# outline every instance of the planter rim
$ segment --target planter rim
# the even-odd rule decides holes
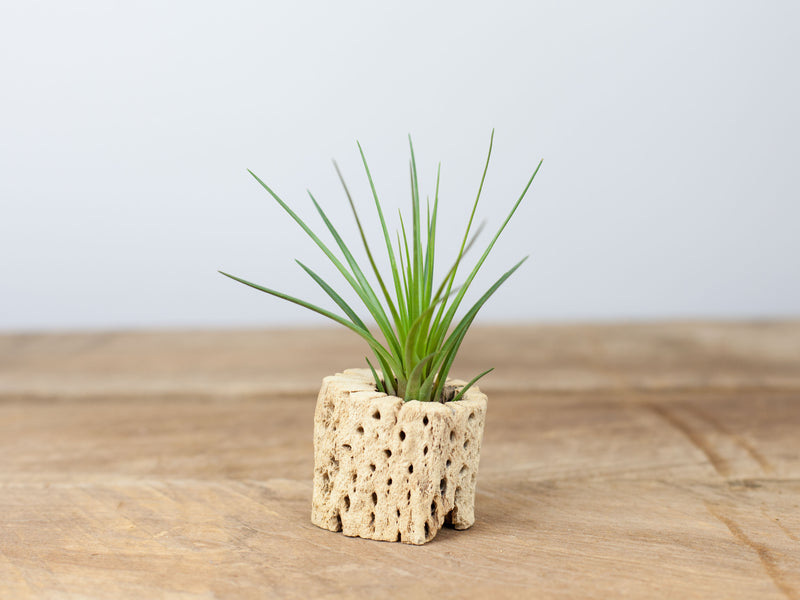
[[[479,400],[488,401],[487,395],[481,391],[478,385],[474,384],[463,394],[461,399],[457,401],[450,400],[443,402],[434,401],[406,400],[398,396],[391,395],[377,390],[371,371],[365,368],[348,368],[343,371],[324,377],[323,382],[330,379],[347,378],[354,384],[360,384],[360,389],[351,391],[356,392],[372,392],[374,398],[384,397],[390,399],[396,399],[401,401],[405,404],[414,403],[421,405],[429,405],[450,406]],[[445,390],[452,390],[456,392],[468,382],[464,380],[455,378],[447,378],[445,385]]]

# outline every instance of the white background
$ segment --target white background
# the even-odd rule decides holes
[[[309,188],[349,235],[352,220],[329,159],[338,158],[368,222],[375,223],[355,141],[362,142],[389,214],[408,203],[408,133],[415,143],[424,194],[432,194],[437,161],[442,160],[442,248],[456,246],[476,191],[491,129],[496,128],[495,149],[479,214],[490,234],[500,224],[540,157],[546,160],[531,192],[500,241],[479,284],[485,286],[521,256],[532,256],[481,313],[486,321],[675,318],[756,318],[800,315],[800,76],[800,2],[402,2],[3,2],[0,19],[0,330],[320,324],[321,318],[221,277],[218,268],[324,303],[323,295],[291,260],[299,257],[328,275],[324,258],[245,171],[251,168],[316,224],[304,189]]]

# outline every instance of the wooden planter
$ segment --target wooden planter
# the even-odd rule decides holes
[[[315,458],[312,522],[319,527],[357,537],[422,545],[434,538],[444,524],[451,524],[457,529],[466,529],[474,523],[474,504],[476,481],[488,398],[473,385],[458,402],[445,403],[409,401],[377,392],[369,370],[351,369],[324,379],[316,406],[314,436]],[[449,393],[464,382],[448,381]]]

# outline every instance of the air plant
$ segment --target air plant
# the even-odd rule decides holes
[[[309,196],[340,252],[340,257],[263,181],[250,170],[252,175],[324,253],[355,292],[385,340],[381,343],[357,312],[317,273],[297,259],[297,263],[344,313],[338,314],[309,302],[220,271],[224,275],[253,288],[304,307],[341,324],[361,336],[372,350],[377,366],[366,359],[379,391],[409,400],[446,402],[445,383],[454,360],[465,336],[480,309],[495,292],[521,265],[528,257],[523,258],[507,271],[456,321],[456,315],[467,291],[484,262],[529,189],[541,165],[540,161],[508,215],[464,281],[456,287],[456,277],[466,252],[475,240],[480,227],[471,238],[472,227],[490,161],[494,130],[491,135],[488,154],[478,190],[456,259],[439,284],[434,284],[434,272],[441,163],[438,167],[433,205],[426,203],[426,215],[423,219],[414,149],[410,138],[411,219],[410,240],[400,212],[400,230],[396,232],[396,248],[388,230],[384,214],[362,147],[358,147],[370,186],[390,266],[386,277],[381,275],[351,195],[335,162],[335,167],[348,199],[378,290],[371,284],[346,243],[310,191]],[[451,398],[455,402],[478,380],[494,369],[489,369],[475,376]]]

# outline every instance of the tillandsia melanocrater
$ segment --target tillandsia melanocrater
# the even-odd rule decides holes
[[[400,212],[400,230],[396,232],[396,249],[393,244],[362,146],[358,147],[370,186],[390,266],[389,278],[381,275],[351,195],[335,162],[335,167],[349,201],[378,290],[371,284],[346,243],[309,190],[310,198],[341,253],[341,258],[265,183],[251,171],[250,173],[307,234],[329,259],[358,296],[383,337],[384,344],[378,340],[361,317],[334,289],[313,270],[298,260],[298,264],[342,311],[342,315],[297,298],[220,271],[224,275],[251,287],[304,307],[331,319],[360,335],[372,350],[377,366],[366,359],[379,391],[408,400],[445,402],[445,382],[460,346],[477,313],[500,286],[514,273],[527,258],[521,260],[499,278],[452,327],[458,310],[470,285],[530,187],[541,165],[540,161],[508,215],[462,284],[454,287],[456,276],[465,254],[478,234],[469,237],[490,161],[494,134],[492,130],[486,162],[464,235],[456,259],[438,286],[434,284],[434,270],[441,163],[437,171],[436,186],[432,208],[428,200],[424,227],[414,149],[409,135],[411,192],[411,234],[409,238]],[[489,369],[474,377],[451,398],[455,402],[479,379],[494,369]]]

